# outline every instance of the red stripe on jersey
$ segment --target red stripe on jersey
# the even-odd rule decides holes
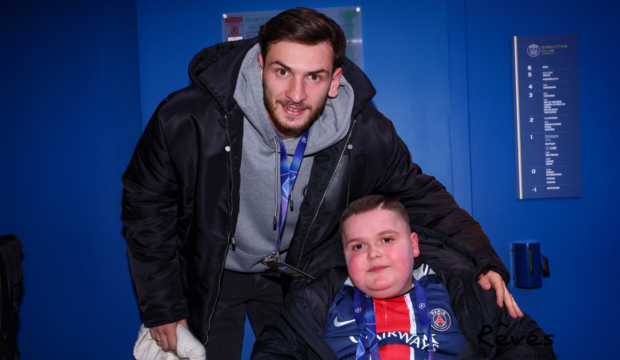
[[[374,299],[375,317],[377,333],[380,334],[388,332],[399,332],[410,333],[411,328],[409,312],[404,296],[400,296],[396,298],[387,300],[380,300]]]
[[[381,358],[382,359],[399,360],[404,359],[402,360],[408,359],[407,360],[411,358],[410,354],[412,350],[412,348],[406,345],[393,344],[382,346],[379,350]]]

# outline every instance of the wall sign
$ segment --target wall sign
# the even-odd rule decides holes
[[[513,95],[514,111],[517,194],[518,199],[571,197],[582,197],[582,181],[579,92],[577,34],[567,35],[515,36],[512,40]]]
[[[343,29],[347,41],[346,56],[351,60],[359,67],[363,70],[363,55],[361,7],[357,6],[346,7],[326,8],[314,9],[324,14],[332,19]],[[262,25],[281,12],[281,10],[276,11],[228,13],[222,15],[222,27],[223,41],[234,41],[256,37]]]

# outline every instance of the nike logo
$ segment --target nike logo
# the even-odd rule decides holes
[[[347,321],[341,322],[338,321],[338,317],[337,316],[334,320],[334,324],[336,327],[340,327],[345,325],[347,324],[355,321],[355,319]]]

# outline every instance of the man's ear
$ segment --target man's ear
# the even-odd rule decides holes
[[[342,76],[342,67],[341,69],[340,67],[335,70],[331,80],[330,88],[328,92],[328,97],[333,98],[337,97],[340,83],[340,79]]]
[[[264,64],[262,54],[260,51],[257,56],[258,56],[259,68],[261,78],[261,82],[263,82],[263,72]]]
[[[413,250],[414,259],[415,258],[417,258],[420,254],[419,246],[418,242],[418,238],[417,233],[413,232],[411,234],[411,239]]]

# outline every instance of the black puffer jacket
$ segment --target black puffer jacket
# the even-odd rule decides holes
[[[483,290],[474,278],[488,267],[462,256],[468,252],[444,236],[417,227],[416,231],[419,235],[421,255],[415,259],[415,268],[425,263],[432,268],[447,288],[450,298],[450,304],[457,318],[460,328],[468,342],[455,359],[556,359],[551,345],[553,335],[547,336],[528,315],[518,319],[513,319],[504,308],[500,308],[496,303],[495,292]],[[346,266],[328,269],[316,280],[298,287],[286,298],[283,313],[264,329],[254,345],[252,360],[313,360],[317,359],[334,360],[338,359],[331,348],[323,338],[329,310],[336,294],[348,277]]]
[[[251,40],[219,44],[203,50],[191,61],[189,71],[194,85],[171,94],[158,107],[139,141],[123,179],[124,186],[122,219],[125,224],[130,266],[144,322],[148,328],[187,318],[195,335],[205,343],[219,291],[224,262],[234,236],[239,209],[239,192],[244,116],[233,98],[238,73],[245,54],[257,41]],[[339,142],[315,156],[308,185],[287,257],[288,263],[312,275],[317,275],[331,267],[344,264],[338,232],[338,220],[347,203],[365,195],[380,193],[402,201],[409,213],[412,224],[431,228],[450,237],[475,254],[477,261],[488,264],[508,281],[508,273],[477,222],[456,204],[452,197],[438,181],[422,172],[412,161],[408,149],[396,133],[392,123],[369,103],[376,91],[362,71],[352,62],[345,60],[342,72],[353,88],[355,99],[349,133]]]

